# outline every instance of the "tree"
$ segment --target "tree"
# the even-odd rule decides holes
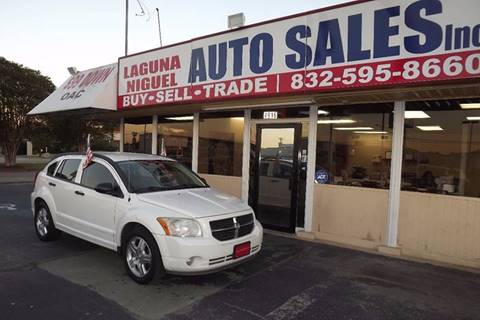
[[[23,140],[31,131],[35,118],[27,116],[27,113],[54,91],[55,87],[49,78],[44,76],[38,71],[30,69],[14,62],[9,61],[0,56],[0,141],[5,157],[5,166],[12,166],[16,164],[16,156],[19,145]]]
[[[92,139],[91,141],[94,151],[118,151],[118,142],[114,140],[114,133],[119,131],[119,121],[106,119],[100,120],[91,119],[87,116],[83,116],[73,113],[61,113],[41,116],[37,117],[35,124],[32,130],[32,139],[34,150],[38,152],[41,149],[47,149],[51,153],[78,152],[85,152],[86,149],[87,135],[90,134]]]

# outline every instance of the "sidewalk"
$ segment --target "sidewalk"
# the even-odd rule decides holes
[[[4,167],[4,161],[3,156],[0,155],[0,183],[33,183],[36,173],[42,169],[51,159],[52,155],[48,155],[47,157],[30,156],[32,157],[22,156],[17,156],[17,165],[13,167]]]
[[[43,154],[41,158],[37,155],[32,156],[18,155],[16,159],[16,163],[19,164],[45,164],[49,162],[55,155],[51,154]],[[1,166],[4,162],[4,156],[0,154],[0,164]]]

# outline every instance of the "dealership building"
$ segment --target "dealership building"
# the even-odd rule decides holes
[[[92,119],[118,122],[118,151],[161,154],[182,162],[206,179],[210,185],[250,203],[264,227],[306,238],[394,255],[480,269],[480,25],[478,0],[363,0],[294,15],[238,28],[119,58],[118,63],[76,73],[30,113],[66,112]]]

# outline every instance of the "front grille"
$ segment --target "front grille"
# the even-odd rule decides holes
[[[233,254],[213,259],[210,259],[209,261],[209,265],[213,265],[229,261],[233,259]]]
[[[225,241],[237,238],[242,237],[251,233],[254,227],[254,223],[253,214],[249,214],[241,216],[212,221],[210,222],[210,226],[212,233],[213,237],[221,241]]]
[[[231,254],[226,256],[210,259],[209,261],[209,265],[214,265],[229,261],[233,259],[233,254]],[[251,248],[250,254],[251,254],[259,250],[260,246],[261,245],[256,245]]]

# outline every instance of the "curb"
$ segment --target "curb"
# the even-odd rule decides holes
[[[33,184],[33,181],[27,180],[29,181],[0,181],[0,185],[7,184]]]

